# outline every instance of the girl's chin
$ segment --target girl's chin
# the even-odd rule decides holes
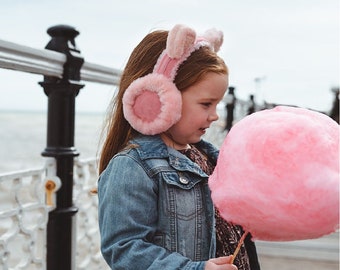
[[[199,135],[195,136],[191,139],[189,144],[192,144],[197,143],[201,141],[203,135]]]

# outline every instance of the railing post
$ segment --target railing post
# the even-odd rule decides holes
[[[68,270],[75,269],[75,215],[79,209],[73,205],[73,173],[74,157],[79,155],[74,146],[75,114],[75,100],[80,90],[84,85],[80,83],[80,70],[84,60],[80,55],[80,51],[76,48],[75,37],[80,33],[70,26],[62,25],[58,25],[48,29],[47,33],[51,36],[51,39],[45,48],[63,53],[67,56],[67,60],[64,66],[63,78],[59,78],[47,76],[44,77],[44,81],[39,83],[44,89],[44,91],[48,98],[47,146],[41,155],[48,157],[54,157],[56,160],[56,169],[57,175],[61,180],[61,188],[57,191],[56,200],[56,208],[49,213],[49,218],[47,228],[47,270]]]

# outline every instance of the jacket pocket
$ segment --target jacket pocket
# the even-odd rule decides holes
[[[179,219],[184,220],[191,220],[200,215],[203,210],[203,200],[202,187],[204,179],[195,177],[197,178],[190,177],[185,173],[180,173],[174,172],[168,173],[164,173],[163,178],[165,182],[164,188],[166,200],[165,203],[165,209],[168,215],[175,216]]]

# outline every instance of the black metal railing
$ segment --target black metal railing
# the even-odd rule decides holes
[[[67,25],[57,25],[46,30],[51,38],[44,50],[40,50],[0,40],[0,67],[10,69],[44,75],[44,80],[40,84],[48,98],[47,119],[47,138],[46,147],[42,153],[43,157],[55,158],[56,176],[61,182],[60,188],[56,192],[55,208],[49,212],[46,234],[46,269],[51,270],[65,270],[74,269],[76,256],[75,251],[75,216],[79,209],[73,203],[74,169],[74,160],[79,154],[74,145],[75,129],[75,111],[76,97],[84,86],[83,82],[87,81],[113,85],[119,84],[120,70],[110,68],[85,62],[80,52],[77,48],[75,39],[80,33],[74,28]]]

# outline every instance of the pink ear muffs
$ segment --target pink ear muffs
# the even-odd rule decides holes
[[[168,129],[172,125],[178,121],[181,116],[181,108],[182,104],[181,93],[170,79],[161,74],[151,73],[132,82],[128,89],[123,96],[123,110],[125,117],[134,129],[143,134],[152,135],[160,133]]]
[[[177,70],[181,63],[183,63],[192,52],[202,46],[208,46],[217,52],[223,41],[223,35],[221,31],[211,30],[206,38],[202,37],[196,40],[196,33],[192,29],[182,25],[177,25],[169,32],[168,36],[166,48],[159,57],[152,73],[133,81],[126,90],[123,97],[123,112],[126,119],[134,129],[145,135],[153,135],[161,133],[167,130],[179,120],[181,116],[182,100],[181,93],[177,88],[173,81],[176,75]]]

